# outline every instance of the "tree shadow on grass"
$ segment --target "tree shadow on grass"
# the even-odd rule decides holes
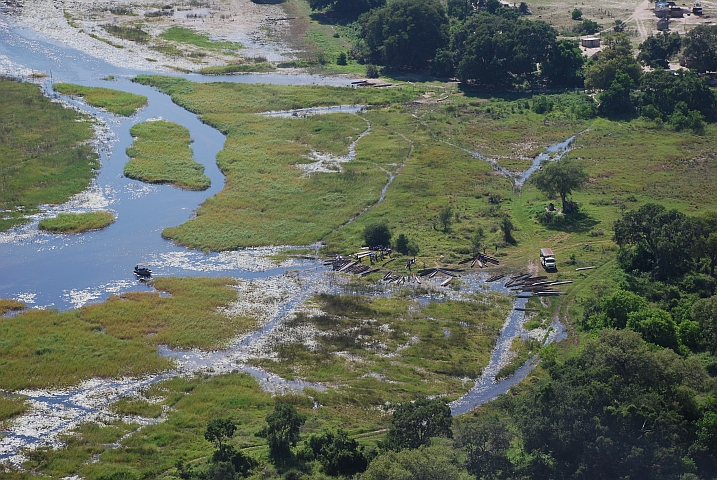
[[[574,213],[562,215],[552,214],[547,212],[544,214],[538,214],[538,220],[542,226],[549,230],[571,233],[587,233],[601,222],[583,212]]]

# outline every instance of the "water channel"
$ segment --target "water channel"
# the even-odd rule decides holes
[[[46,444],[57,445],[57,436],[82,422],[102,419],[107,413],[107,406],[117,399],[134,393],[164,378],[187,373],[243,371],[251,374],[268,390],[302,389],[307,383],[287,381],[245,364],[253,348],[305,299],[332,286],[331,273],[319,262],[310,259],[294,260],[280,266],[265,258],[277,249],[261,248],[210,254],[185,249],[161,238],[162,229],[187,221],[201,202],[219,192],[225,181],[214,160],[226,140],[220,132],[200,122],[196,116],[173,104],[168,96],[128,80],[140,72],[115,67],[103,61],[43,39],[37,32],[12,27],[0,12],[0,74],[19,76],[31,69],[51,75],[43,84],[46,93],[93,115],[100,121],[96,140],[102,166],[90,188],[63,206],[49,206],[28,224],[0,234],[0,298],[17,298],[33,308],[76,308],[88,302],[105,300],[109,295],[149,288],[135,279],[130,269],[138,262],[148,263],[157,276],[229,276],[269,286],[276,277],[282,277],[283,298],[261,330],[238,340],[230,349],[217,352],[160,350],[177,360],[177,369],[157,376],[108,380],[95,378],[69,390],[17,392],[28,397],[33,409],[14,422],[10,430],[0,433],[0,461],[22,462],[21,448],[33,448]],[[168,186],[146,184],[122,177],[126,157],[125,150],[133,142],[128,128],[147,119],[167,119],[189,128],[195,160],[203,164],[212,186],[204,192],[185,191]],[[525,377],[536,363],[531,358],[511,377],[496,383],[495,375],[509,358],[512,339],[523,334],[524,313],[514,309],[506,320],[488,365],[470,392],[450,406],[454,414],[464,413],[502,394]],[[120,118],[51,92],[51,83],[59,81],[117,89],[148,96],[149,105],[130,118]],[[76,235],[51,235],[37,231],[37,221],[60,211],[86,211],[108,209],[116,215],[117,221],[104,230]],[[252,83],[349,85],[348,79],[306,75],[251,74],[214,77],[184,76],[193,81],[224,81]],[[356,111],[362,107],[346,106],[321,111],[273,112],[277,117]],[[565,334],[560,324],[555,321],[545,341],[559,339]],[[474,289],[484,288],[485,282],[478,276],[466,281]],[[541,164],[536,161],[533,170],[513,179],[520,184]],[[554,147],[556,152],[565,152],[572,138]],[[526,299],[516,299],[515,307],[523,307]],[[505,291],[500,285],[490,285],[492,290]],[[150,419],[132,419],[141,423],[151,423]],[[553,158],[549,152],[540,162]],[[113,75],[114,81],[102,80]]]

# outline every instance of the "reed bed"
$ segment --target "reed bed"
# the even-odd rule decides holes
[[[53,89],[61,94],[76,97],[82,97],[88,104],[96,107],[103,108],[114,114],[124,116],[131,116],[141,108],[147,105],[147,97],[145,96],[111,89],[96,87],[89,87],[64,83],[53,84]]]
[[[86,188],[99,165],[96,154],[86,142],[94,136],[90,117],[52,102],[42,95],[40,88],[36,85],[0,78],[0,143],[0,225],[0,232],[26,221],[26,215],[37,212],[38,205],[62,203]]]
[[[116,219],[112,213],[104,211],[94,211],[96,212],[74,213],[60,213],[55,217],[41,220],[38,225],[38,229],[54,233],[72,234],[101,229],[106,227],[113,223]]]
[[[132,126],[130,133],[135,139],[134,143],[126,151],[131,160],[125,165],[124,172],[126,177],[149,183],[157,183],[168,184],[181,188],[192,190],[204,190],[210,187],[211,181],[204,173],[204,166],[194,160],[190,145],[192,141],[188,130],[184,127],[175,123],[166,121],[149,121]]]

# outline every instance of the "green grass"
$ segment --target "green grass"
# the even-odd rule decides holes
[[[204,166],[193,159],[192,151],[189,145],[192,141],[188,130],[183,126],[167,121],[152,121],[134,125],[130,130],[131,135],[135,138],[134,144],[127,149],[127,153],[130,158],[124,169],[124,176],[150,183],[164,183],[190,190],[203,190],[209,188],[211,181],[204,173]]]
[[[29,406],[25,399],[20,397],[6,397],[0,394],[0,429],[5,422],[17,416],[21,415],[27,410]]]
[[[131,116],[141,108],[147,105],[147,97],[145,96],[111,89],[96,87],[87,87],[78,85],[62,83],[53,84],[53,89],[59,93],[70,96],[81,97],[90,105],[105,109],[113,114],[125,116]]]
[[[10,390],[70,385],[92,377],[134,376],[163,370],[171,366],[171,361],[157,354],[157,345],[168,345],[174,348],[193,348],[212,349],[224,347],[230,339],[255,327],[255,320],[244,317],[230,317],[219,312],[220,308],[232,302],[237,296],[233,280],[218,278],[157,278],[150,283],[160,291],[156,293],[132,292],[110,298],[106,302],[70,311],[35,310],[22,312],[16,316],[0,320],[0,388]]]
[[[96,153],[86,143],[94,134],[89,117],[50,101],[42,95],[40,88],[34,85],[0,78],[0,179],[0,232],[26,221],[25,216],[37,212],[38,205],[62,203],[85,189],[99,166]]]
[[[160,416],[162,412],[162,405],[158,403],[151,403],[147,400],[142,398],[128,398],[126,397],[119,400],[112,405],[112,411],[119,415],[134,415],[149,418],[156,418]]]
[[[266,62],[261,62],[257,63],[232,63],[224,65],[204,67],[198,70],[197,72],[204,75],[222,75],[236,73],[266,72],[275,70],[276,68],[273,64]]]
[[[318,240],[377,200],[387,180],[384,164],[402,162],[410,147],[403,138],[377,135],[381,139],[382,157],[380,165],[371,158],[361,158],[344,165],[343,173],[314,174],[309,177],[296,166],[310,161],[306,158],[312,150],[339,155],[348,154],[348,144],[367,128],[366,121],[356,115],[338,114],[289,119],[259,116],[251,113],[305,107],[365,103],[383,103],[411,98],[413,94],[405,90],[375,91],[326,87],[289,87],[270,85],[212,84],[193,84],[184,80],[161,77],[138,77],[137,81],[154,85],[171,94],[176,102],[201,116],[202,120],[218,128],[228,136],[224,149],[216,159],[226,178],[225,187],[218,195],[204,203],[193,220],[178,227],[165,229],[163,235],[181,244],[202,249],[225,250],[248,246],[288,244],[296,245],[309,244]],[[372,148],[374,136],[369,135],[360,142],[357,149]]]
[[[60,213],[57,217],[44,219],[39,222],[38,228],[52,233],[63,233],[67,234],[78,233],[105,228],[114,222],[115,218],[112,213],[104,211],[96,211],[98,212],[74,213]]]
[[[192,45],[205,50],[218,51],[229,51],[233,52],[242,48],[242,44],[235,42],[211,40],[208,35],[198,33],[189,28],[183,27],[172,26],[159,35],[163,39],[180,43]]]

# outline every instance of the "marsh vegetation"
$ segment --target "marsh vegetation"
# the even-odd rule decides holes
[[[130,132],[135,139],[133,145],[126,150],[130,160],[124,167],[124,176],[149,183],[165,183],[181,188],[193,190],[204,190],[209,188],[211,181],[204,173],[204,166],[193,159],[189,131],[184,127],[172,122],[161,120],[140,123],[131,127]]]
[[[96,211],[98,212],[75,213],[59,213],[56,217],[44,219],[39,222],[38,228],[52,233],[62,233],[69,234],[78,233],[105,228],[115,221],[115,217],[112,213],[104,211]]]
[[[83,98],[89,105],[105,109],[112,113],[123,116],[130,116],[137,112],[142,107],[147,105],[147,98],[144,96],[116,90],[98,87],[87,87],[78,85],[63,83],[55,83],[52,88],[57,92],[65,95]]]

